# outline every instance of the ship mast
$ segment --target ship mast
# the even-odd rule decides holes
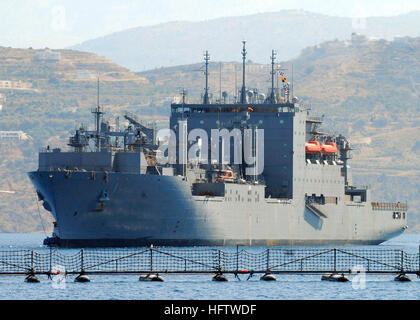
[[[246,41],[244,40],[242,41],[243,45],[242,53],[243,65],[243,81],[241,91],[240,102],[241,104],[245,104],[246,102],[246,93],[245,78],[245,74],[246,56],[246,52],[247,54],[245,47]]]
[[[206,51],[204,55],[205,65],[205,91],[203,99],[203,104],[209,104],[208,86],[208,65],[210,58],[210,54],[209,56],[208,51]]]
[[[271,83],[272,81],[271,90],[270,99],[270,103],[274,104],[276,103],[276,99],[274,89],[274,80],[275,72],[274,68],[275,64],[276,53],[273,49],[271,58],[272,62],[271,61],[272,66],[271,73]]]
[[[100,123],[101,115],[105,113],[102,111],[101,110],[99,102],[99,76],[98,74],[97,83],[97,106],[92,112],[95,116],[96,128],[96,132],[95,136],[96,142],[96,151],[99,152],[101,151],[101,146],[100,127]]]

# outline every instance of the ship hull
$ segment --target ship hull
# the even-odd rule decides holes
[[[377,245],[387,240],[388,239],[376,240],[305,240],[301,241],[295,240],[285,240],[271,239],[253,240],[233,239],[216,239],[212,240],[202,239],[119,239],[73,239],[47,238],[53,241],[45,241],[44,244],[54,247],[68,248],[101,247],[140,247],[159,246],[180,247],[203,246],[283,246],[329,246],[372,245]]]
[[[374,211],[369,203],[350,204],[343,201],[322,206],[323,217],[315,214],[305,206],[304,196],[291,199],[268,199],[256,196],[260,186],[226,184],[225,195],[220,197],[192,196],[189,182],[178,176],[165,176],[98,172],[94,174],[90,172],[49,172],[38,171],[29,173],[31,180],[44,203],[44,207],[50,210],[57,224],[54,232],[57,239],[49,244],[64,247],[117,247],[157,245],[162,246],[223,246],[246,245],[255,246],[280,245],[299,245],[303,246],[322,245],[363,245],[378,244],[400,234],[405,230],[406,219],[395,220],[390,211]]]

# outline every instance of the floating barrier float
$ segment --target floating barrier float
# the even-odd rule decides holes
[[[90,278],[86,275],[82,273],[78,275],[74,280],[74,282],[90,282]]]
[[[139,281],[153,281],[162,282],[165,280],[162,277],[157,274],[148,274],[146,275],[142,275],[139,277]]]
[[[276,279],[276,278],[273,274],[269,273],[266,273],[262,276],[261,276],[260,280],[267,281],[275,281]]]
[[[344,274],[330,273],[326,274],[324,274],[321,278],[321,280],[326,281],[344,282],[346,282],[350,281]]]
[[[219,273],[215,275],[212,279],[212,281],[216,281],[225,282],[229,280],[222,274]]]
[[[409,277],[404,274],[400,274],[398,275],[393,279],[396,281],[406,282],[410,282],[412,280]]]

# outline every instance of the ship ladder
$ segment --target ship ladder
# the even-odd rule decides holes
[[[322,211],[317,208],[312,204],[308,202],[306,202],[306,207],[313,213],[320,218],[327,218],[327,217]]]

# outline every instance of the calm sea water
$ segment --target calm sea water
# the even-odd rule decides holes
[[[136,275],[110,275],[106,276],[92,275],[90,283],[75,283],[72,276],[67,277],[65,288],[58,289],[53,287],[51,281],[45,276],[40,276],[41,283],[25,283],[23,276],[0,276],[0,299],[100,299],[104,300],[115,299],[212,299],[248,299],[252,300],[271,299],[314,299],[318,300],[339,299],[413,299],[418,300],[420,296],[420,280],[411,275],[413,282],[396,282],[393,275],[366,275],[366,289],[354,289],[351,283],[337,283],[325,281],[321,281],[319,275],[279,275],[276,282],[268,282],[260,281],[258,274],[246,282],[247,275],[240,276],[243,281],[239,281],[228,275],[229,282],[217,282],[211,281],[211,275],[164,275],[165,282],[140,282]],[[0,234],[0,250],[9,249],[25,249],[46,250],[42,245],[42,241],[45,236],[40,234]],[[418,253],[420,242],[420,235],[406,234],[379,245],[382,248],[402,249],[411,253]],[[251,251],[259,251],[265,248],[244,248]],[[66,253],[72,253],[72,249],[59,249]]]

